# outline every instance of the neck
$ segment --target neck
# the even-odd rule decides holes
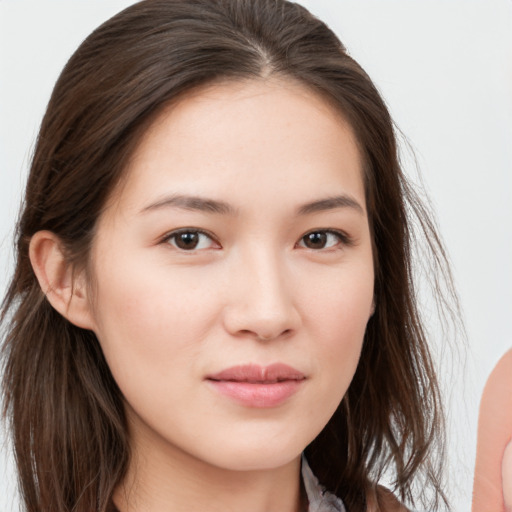
[[[133,454],[126,477],[114,493],[114,503],[120,512],[237,512],[241,510],[245,512],[301,512],[307,509],[305,494],[301,487],[300,468],[300,455],[290,462],[275,468],[244,471],[235,471],[214,466],[196,458],[174,447],[158,446],[153,442],[143,442],[139,439]]]

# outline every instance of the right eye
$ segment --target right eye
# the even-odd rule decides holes
[[[218,245],[209,234],[197,229],[189,229],[187,228],[174,231],[168,234],[163,240],[163,242],[167,243],[179,250],[186,251],[191,251],[218,248]]]
[[[351,245],[351,241],[348,236],[339,230],[327,229],[317,229],[306,234],[301,238],[298,244],[301,247],[316,250],[326,250],[340,248],[340,250],[344,246]]]

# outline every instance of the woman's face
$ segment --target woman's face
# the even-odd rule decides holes
[[[92,252],[93,284],[90,321],[125,399],[134,451],[189,457],[212,466],[235,470],[274,468],[293,460],[321,431],[343,398],[357,366],[366,325],[371,314],[374,281],[371,240],[366,209],[360,155],[350,126],[327,103],[301,86],[288,81],[274,79],[213,85],[186,97],[160,115],[139,145],[125,177],[100,219]]]

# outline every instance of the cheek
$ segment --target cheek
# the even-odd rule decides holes
[[[315,333],[314,337],[316,344],[314,348],[314,356],[316,360],[317,370],[321,377],[326,399],[335,408],[343,397],[352,379],[358,364],[367,324],[372,310],[373,294],[373,273],[363,266],[361,273],[355,271],[327,284],[323,292],[312,297],[307,307],[312,314],[307,317]]]
[[[363,335],[372,310],[374,287],[374,279],[372,267],[362,262],[358,265],[352,265],[342,269],[336,274],[331,275],[321,281],[322,286],[315,288],[312,283],[308,288],[309,292],[304,295],[304,304],[303,309],[308,312],[306,320],[323,332],[321,339],[329,340],[328,345],[332,344],[332,350],[341,349],[336,340],[352,341],[356,342],[360,341]]]
[[[102,268],[96,295],[95,314],[97,329],[96,333],[113,373],[129,377],[168,374],[171,367],[180,369],[179,361],[185,359],[193,361],[218,315],[218,306],[215,302],[209,286],[198,286],[198,281],[182,272],[177,275],[169,269],[162,269],[150,264],[137,264],[138,259],[129,263],[114,259],[119,264],[114,267]]]

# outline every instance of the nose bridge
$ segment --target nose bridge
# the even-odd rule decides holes
[[[288,302],[288,296],[286,282],[286,266],[283,261],[283,257],[276,251],[268,248],[261,248],[252,252],[252,258],[246,270],[249,278],[253,283],[255,293],[254,297],[257,305],[264,310],[266,309],[281,308]]]
[[[240,252],[237,264],[236,282],[232,288],[233,293],[230,298],[229,330],[239,332],[250,333],[261,339],[271,339],[292,331],[296,328],[299,316],[295,306],[290,286],[288,268],[286,262],[286,254],[270,246],[254,244],[245,250]]]

